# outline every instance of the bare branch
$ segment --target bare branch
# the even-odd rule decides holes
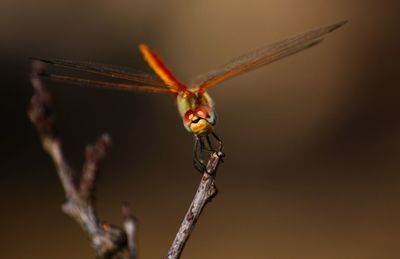
[[[77,221],[90,238],[98,258],[117,258],[136,259],[136,255],[131,251],[136,251],[134,240],[135,221],[131,220],[125,220],[125,229],[127,229],[126,222],[132,222],[129,231],[125,231],[113,225],[100,222],[96,213],[94,201],[95,193],[95,186],[98,174],[98,163],[104,158],[106,151],[110,144],[110,140],[109,136],[105,134],[92,146],[88,146],[86,150],[86,157],[81,180],[79,186],[76,185],[78,176],[74,170],[70,167],[63,154],[60,142],[55,130],[51,106],[51,99],[38,75],[42,72],[43,66],[39,63],[34,63],[31,77],[31,81],[34,91],[28,113],[31,121],[36,128],[40,136],[43,148],[49,154],[53,161],[65,192],[67,201],[63,206],[63,211]],[[125,211],[124,218],[134,219],[132,216],[127,217]]]
[[[104,157],[111,142],[107,134],[102,135],[94,145],[90,145],[86,148],[84,165],[80,182],[77,181],[78,175],[68,164],[63,154],[59,138],[57,136],[54,125],[54,119],[51,108],[51,99],[38,75],[42,72],[43,68],[40,64],[34,63],[31,81],[34,90],[29,111],[29,117],[39,134],[41,138],[43,148],[52,158],[64,189],[67,200],[63,207],[63,211],[77,221],[90,238],[98,258],[118,258],[137,259],[136,238],[136,221],[126,203],[122,206],[123,229],[110,224],[100,222],[95,209],[95,188],[98,175],[98,164]],[[205,206],[217,193],[217,189],[215,185],[215,179],[218,167],[224,155],[220,152],[213,152],[210,157],[196,193],[168,252],[167,259],[174,259],[179,258]]]
[[[39,72],[40,74],[44,67],[39,63],[35,62],[33,65],[33,71],[31,77],[31,83],[34,90],[34,94],[31,99],[31,104],[28,113],[30,119],[35,126],[41,138],[43,147],[45,150],[52,158],[63,186],[67,199],[77,200],[77,195],[74,184],[73,177],[74,172],[66,162],[63,155],[60,142],[56,135],[54,124],[54,118],[51,107],[51,98],[38,76]]]
[[[180,257],[185,245],[189,238],[194,228],[196,223],[200,216],[202,211],[207,203],[217,194],[217,189],[215,185],[215,179],[218,167],[224,155],[220,152],[214,152],[211,156],[207,164],[206,170],[203,174],[201,181],[195,195],[189,208],[184,218],[173,242],[169,250],[166,258],[171,259],[176,259]]]
[[[111,143],[110,135],[106,134],[103,134],[94,145],[88,145],[86,149],[85,156],[85,162],[83,167],[83,171],[82,178],[80,184],[80,195],[83,200],[89,201],[94,199],[93,195],[95,190],[94,190],[96,183],[99,162],[105,157],[107,149],[108,149]]]

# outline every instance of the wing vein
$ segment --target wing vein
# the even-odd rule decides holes
[[[175,92],[170,89],[161,86],[147,85],[138,85],[123,83],[115,83],[88,79],[63,75],[42,73],[40,76],[47,79],[56,81],[67,82],[77,85],[105,88],[108,89],[116,89],[128,91],[142,91],[158,93],[164,93],[175,94]]]
[[[125,80],[133,82],[138,82],[153,85],[167,87],[167,85],[162,81],[147,74],[143,73],[129,71],[130,69],[122,67],[113,66],[99,63],[79,61],[75,61],[60,59],[36,59],[42,62],[55,66],[61,67],[72,70],[90,73],[112,78]]]

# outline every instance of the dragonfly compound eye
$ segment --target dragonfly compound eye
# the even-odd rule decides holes
[[[216,121],[216,118],[214,110],[210,107],[202,105],[195,109],[194,114],[199,117],[207,120],[210,124],[215,125]]]
[[[200,106],[196,108],[194,112],[195,114],[196,115],[201,118],[205,119],[210,117],[210,108],[206,106]]]
[[[185,125],[190,124],[194,115],[193,111],[190,110],[186,112],[183,117],[184,123]]]

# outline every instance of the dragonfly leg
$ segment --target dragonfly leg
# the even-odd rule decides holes
[[[207,136],[206,134],[205,138],[206,138],[207,147],[206,151],[208,151],[212,153],[212,152],[216,152],[215,151],[213,148],[211,141],[208,134]]]
[[[203,140],[199,137],[195,136],[195,141],[193,151],[193,164],[196,169],[197,170],[201,173],[203,173],[206,169],[206,167],[204,163],[204,145]]]
[[[218,150],[218,154],[220,157],[224,157],[226,155],[223,152],[223,144],[221,139],[217,136],[215,132],[212,132],[213,137],[218,141],[219,145]]]
[[[212,134],[214,138],[219,144],[218,148],[214,148],[211,140],[209,135],[203,136],[195,136],[195,141],[193,151],[193,164],[196,169],[201,173],[203,173],[206,169],[206,165],[204,161],[205,150],[206,151],[210,152],[210,156],[213,153],[217,153],[217,154],[221,159],[226,156],[225,155],[222,151],[223,149],[223,145],[221,139],[213,132]]]

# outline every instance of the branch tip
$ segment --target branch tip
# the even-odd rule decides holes
[[[125,232],[127,236],[129,254],[131,258],[135,258],[137,257],[137,253],[136,236],[137,228],[136,223],[137,225],[137,220],[133,215],[129,206],[127,202],[122,203],[122,214],[124,225]]]

